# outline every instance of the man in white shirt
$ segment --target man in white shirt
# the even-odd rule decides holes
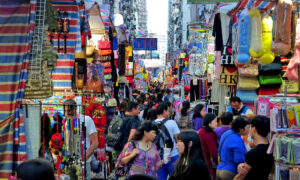
[[[64,113],[66,118],[73,119],[78,117],[79,116],[80,122],[80,128],[83,122],[85,122],[86,132],[86,140],[85,138],[86,146],[86,153],[85,157],[83,157],[82,161],[86,161],[86,180],[90,180],[91,178],[91,165],[90,167],[91,157],[95,149],[96,150],[98,146],[98,141],[97,130],[95,126],[94,122],[92,118],[88,116],[80,115],[78,115],[76,111],[77,111],[76,103],[74,100],[70,99],[69,99],[64,102]],[[90,141],[92,142],[90,145]]]
[[[171,137],[173,142],[173,147],[170,156],[171,156],[171,160],[166,164],[163,165],[158,171],[158,178],[161,180],[166,180],[168,176],[170,176],[172,173],[174,169],[175,163],[178,160],[179,156],[176,146],[176,142],[177,136],[180,132],[180,131],[177,124],[174,120],[167,120],[164,124],[164,125],[167,129]],[[168,103],[161,103],[156,107],[157,118],[155,121],[155,123],[159,123],[165,119],[168,119],[170,114],[169,108],[167,104]]]

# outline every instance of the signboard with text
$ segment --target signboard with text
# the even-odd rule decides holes
[[[157,38],[135,38],[133,42],[133,50],[157,50]]]

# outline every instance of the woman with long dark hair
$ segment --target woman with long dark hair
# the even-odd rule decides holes
[[[216,179],[216,170],[218,162],[218,150],[217,137],[214,131],[215,128],[217,128],[217,116],[211,113],[207,113],[209,114],[206,114],[203,120],[203,126],[199,131],[198,133],[200,138],[201,143],[204,157],[208,166],[211,175],[213,179],[214,180]]]
[[[194,109],[193,118],[192,116],[193,122],[193,126],[194,130],[198,131],[202,126],[204,115],[205,117],[206,113],[205,105],[201,104],[199,104],[195,106]]]
[[[170,178],[170,180],[191,180],[196,179],[211,180],[210,175],[208,169],[208,168],[203,157],[200,140],[198,135],[195,131],[191,130],[187,130],[182,132],[178,135],[177,144],[177,148],[180,155],[179,159],[176,164],[176,166]]]
[[[156,147],[155,144],[152,143],[156,136],[156,132],[158,131],[158,127],[150,121],[145,121],[138,130],[133,141],[126,144],[123,149],[118,159],[117,163],[121,166],[126,165],[133,159],[129,173],[129,175],[140,174],[145,174],[150,176],[157,177],[157,170],[162,166],[163,162],[161,159]]]
[[[177,123],[180,130],[188,129],[192,129],[192,124],[191,115],[192,111],[190,111],[190,103],[188,101],[184,101],[181,106],[181,110],[179,115],[178,118]]]

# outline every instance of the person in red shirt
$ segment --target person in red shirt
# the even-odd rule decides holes
[[[216,170],[218,162],[218,148],[217,137],[214,131],[215,128],[217,128],[217,116],[211,113],[207,113],[209,114],[206,114],[203,120],[203,127],[199,130],[198,134],[200,138],[201,143],[204,157],[206,161],[208,167],[213,180],[217,179],[216,178]]]

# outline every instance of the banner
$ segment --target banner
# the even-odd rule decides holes
[[[188,0],[188,3],[209,3],[224,2],[239,2],[239,0],[221,0],[223,1],[217,0]]]

